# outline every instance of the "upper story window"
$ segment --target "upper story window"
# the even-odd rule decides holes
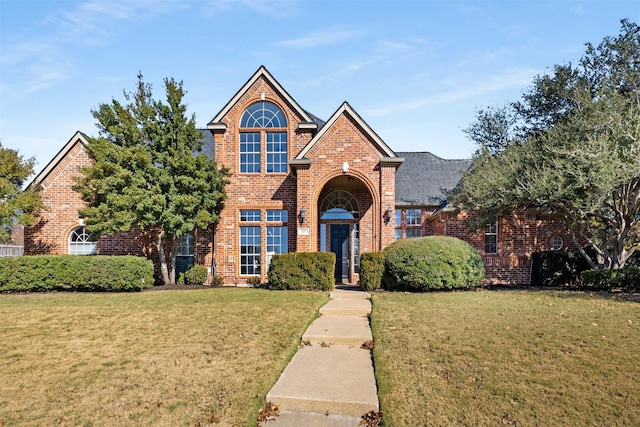
[[[287,127],[287,122],[284,114],[278,106],[268,101],[261,101],[253,104],[246,109],[242,116],[240,123],[240,128],[283,128]]]
[[[93,255],[97,253],[97,242],[91,240],[91,234],[87,232],[85,227],[81,226],[74,229],[71,233],[69,237],[68,245],[69,255]]]
[[[409,226],[418,226],[422,224],[422,210],[420,209],[407,209],[406,212],[406,225]]]
[[[287,132],[266,132],[266,157],[267,155],[266,169],[267,173],[286,173],[288,160],[287,151]]]
[[[260,222],[261,218],[260,210],[255,209],[257,210],[240,210],[240,221],[243,222]]]
[[[244,132],[240,134],[240,173],[260,173],[260,132]]]
[[[287,128],[287,121],[283,111],[276,104],[266,101],[259,101],[249,106],[244,112],[240,121],[240,126],[242,130],[239,135],[240,173],[259,173],[264,170],[268,173],[287,173],[288,161],[288,133],[281,130]],[[262,163],[266,157],[266,163]]]

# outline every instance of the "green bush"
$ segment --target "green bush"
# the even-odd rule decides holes
[[[360,281],[360,288],[365,291],[374,291],[380,289],[382,286],[385,264],[385,254],[384,250],[379,252],[371,252],[363,253],[360,258],[360,269],[359,273]]]
[[[203,285],[206,281],[208,277],[208,271],[206,267],[202,265],[194,265],[185,271],[184,276],[184,281],[186,285]]]
[[[582,287],[591,290],[604,290],[608,291],[618,289],[627,292],[631,292],[640,290],[640,267],[634,267],[612,270],[589,270],[582,272]]]
[[[90,291],[94,292],[109,291],[139,291],[154,285],[154,268],[152,262],[144,258],[129,256],[102,256],[40,255],[38,256],[28,256],[0,258],[0,292],[57,291]]]
[[[386,248],[384,286],[390,290],[422,291],[445,290],[474,287],[480,285],[484,275],[484,268],[480,254],[469,244],[459,239],[443,236],[432,236],[420,238],[414,238],[397,241]]]
[[[309,253],[290,253],[275,255],[272,257],[268,273],[268,281],[267,288],[285,290],[285,289],[300,290],[332,290],[334,286],[334,272],[336,259],[335,254],[328,252],[313,252]]]
[[[260,287],[262,282],[260,277],[250,277],[246,279],[246,284],[251,287]]]
[[[582,272],[591,268],[585,258],[576,250],[572,251],[546,251],[533,253],[532,258],[532,270],[531,274],[532,280],[532,284],[538,286],[561,286],[575,284],[580,280],[580,276]],[[587,249],[588,255],[594,255],[593,249]]]

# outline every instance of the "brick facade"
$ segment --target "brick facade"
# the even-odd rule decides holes
[[[484,233],[470,232],[464,224],[466,213],[445,213],[436,206],[396,206],[396,173],[402,162],[349,105],[345,102],[326,123],[318,120],[300,107],[262,66],[210,123],[208,129],[213,135],[213,154],[218,164],[231,170],[230,184],[226,187],[227,199],[218,224],[206,230],[195,230],[195,263],[204,265],[229,284],[243,284],[253,277],[267,278],[267,227],[286,227],[288,252],[333,250],[329,233],[337,223],[348,228],[347,254],[348,280],[356,283],[358,279],[355,248],[359,242],[359,253],[381,250],[393,242],[398,228],[404,238],[406,230],[419,228],[419,235],[449,235],[468,241],[482,253],[488,281],[494,283],[529,283],[530,261],[533,251],[548,250],[552,236],[561,236],[567,244],[570,238],[561,222],[516,212],[498,223],[498,254],[484,254]],[[85,149],[86,139],[78,132],[31,185],[40,191],[48,208],[37,223],[25,231],[25,254],[68,254],[69,234],[82,223],[77,213],[84,205],[79,195],[72,190],[74,176],[80,175],[79,168],[91,164]],[[138,231],[103,237],[98,242],[98,254],[131,254],[157,258],[151,239]],[[240,129],[242,114],[255,102],[269,102],[278,107],[286,121],[286,127]],[[266,133],[274,130],[287,135],[287,172],[269,173],[265,167],[267,155]],[[240,134],[243,130],[260,134],[260,172],[243,173],[240,168]],[[240,228],[243,224],[259,230],[259,245],[254,243],[257,274],[242,274]],[[354,201],[353,218],[331,219],[322,213],[323,200],[334,196],[338,190]],[[396,226],[394,209],[421,208],[421,222],[418,226],[407,225],[403,213],[401,225]],[[267,223],[266,211],[287,211],[286,222]],[[260,215],[249,223],[241,221],[240,212],[244,210],[259,211]],[[356,243],[356,230],[360,237]]]

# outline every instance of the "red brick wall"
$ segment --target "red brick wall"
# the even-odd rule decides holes
[[[481,253],[485,267],[485,279],[486,283],[505,284],[530,284],[530,278],[532,253],[542,251],[551,250],[550,242],[553,236],[561,236],[565,244],[565,249],[574,249],[568,229],[565,223],[561,220],[526,214],[522,212],[514,212],[509,216],[498,221],[498,254],[485,254],[484,239],[484,231],[469,230],[465,223],[468,215],[465,211],[457,215],[442,214],[442,222],[439,217],[433,220],[434,234],[452,236],[467,241]]]

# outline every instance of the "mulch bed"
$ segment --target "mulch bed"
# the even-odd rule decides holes
[[[213,289],[213,287],[209,285],[185,285],[172,284],[168,285],[154,286],[143,291],[152,291],[173,290],[185,290],[208,289]]]

